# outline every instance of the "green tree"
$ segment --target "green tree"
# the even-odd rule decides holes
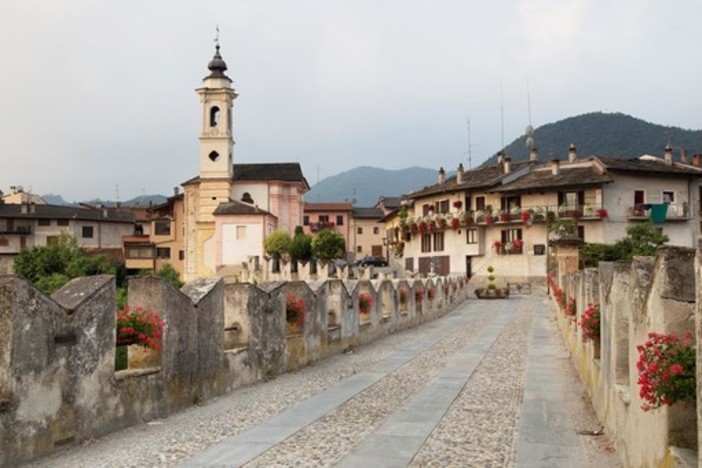
[[[626,230],[627,236],[616,242],[615,246],[620,252],[620,258],[624,260],[630,260],[635,256],[654,256],[657,248],[662,245],[668,242],[669,238],[660,231],[650,222],[632,224]]]
[[[312,251],[314,256],[323,260],[328,260],[340,258],[344,258],[346,253],[345,238],[339,233],[330,229],[322,229],[312,240]]]
[[[296,234],[292,240],[289,251],[292,260],[296,261],[307,262],[312,259],[312,237],[305,234]]]
[[[289,234],[283,231],[277,230],[268,235],[264,241],[264,249],[266,253],[275,257],[279,257],[281,254],[289,252],[291,241]]]
[[[91,256],[79,248],[76,239],[63,232],[55,244],[35,247],[22,251],[15,260],[14,265],[15,273],[31,281],[41,290],[48,294],[55,292],[73,278],[98,274],[117,274],[119,270],[124,269],[123,264],[109,260],[105,255]]]
[[[177,270],[169,263],[165,263],[158,271],[156,275],[162,278],[175,287],[179,289],[185,284],[180,280],[180,276]]]

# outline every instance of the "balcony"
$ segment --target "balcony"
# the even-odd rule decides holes
[[[518,207],[510,210],[478,210],[473,213],[468,212],[463,218],[481,225],[502,224],[518,224],[520,223],[529,225],[536,223],[548,221],[552,221],[558,218],[563,219],[573,219],[600,220],[608,216],[607,211],[598,205],[587,204],[589,205],[547,205]]]
[[[627,219],[630,221],[644,221],[649,220],[655,223],[668,222],[682,222],[690,220],[688,206],[686,202],[681,205],[657,204],[640,204],[633,206],[627,208]]]
[[[311,232],[316,233],[324,229],[334,229],[335,225],[336,224],[332,222],[318,221],[320,222],[313,223],[309,223],[309,227]]]
[[[17,226],[12,229],[8,230],[0,230],[0,235],[27,235],[31,234],[31,227],[27,226]]]

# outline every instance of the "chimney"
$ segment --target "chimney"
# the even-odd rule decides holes
[[[503,164],[504,158],[504,154],[501,150],[497,155],[497,164],[499,165]]]
[[[443,184],[445,181],[445,170],[442,168],[444,167],[440,167],[438,174],[438,182],[439,184]]]
[[[568,150],[568,159],[571,163],[577,160],[577,153],[575,145],[572,142]]]
[[[511,166],[511,157],[510,157],[507,155],[504,156],[503,168],[504,174],[508,174],[510,172]]]
[[[702,165],[702,154],[696,154],[692,156],[691,163],[694,166],[698,166]]]
[[[559,173],[560,167],[560,163],[559,159],[556,158],[552,160],[551,171],[553,176],[554,175],[558,175]]]
[[[464,168],[462,163],[459,163],[456,173],[456,183],[458,184],[462,184],[463,182]]]
[[[108,216],[108,210],[107,208],[103,208],[102,213],[104,218],[107,218]]]
[[[179,194],[179,188],[180,187],[176,186],[173,188],[174,196],[180,195]]]
[[[672,165],[673,159],[673,154],[672,147],[668,144],[667,144],[664,151],[664,159],[666,164],[668,165]]]
[[[680,162],[684,164],[688,164],[687,155],[686,149],[682,148],[681,147],[680,154]]]
[[[538,151],[536,147],[534,146],[532,146],[530,150],[529,159],[529,160],[533,162],[538,160]]]

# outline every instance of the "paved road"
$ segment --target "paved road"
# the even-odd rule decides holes
[[[551,308],[544,296],[538,294],[498,301],[469,300],[447,316],[410,331],[387,337],[347,355],[335,356],[302,371],[239,390],[206,405],[113,435],[99,441],[43,460],[38,466],[302,466],[382,467],[459,466],[617,466],[617,460],[605,438],[577,434],[599,429],[555,328]]]

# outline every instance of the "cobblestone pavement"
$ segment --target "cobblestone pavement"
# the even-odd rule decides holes
[[[448,315],[408,331],[392,335],[347,354],[331,357],[301,371],[237,390],[225,396],[171,416],[119,432],[38,461],[33,466],[256,466],[416,466],[620,466],[605,436],[579,436],[578,432],[586,433],[600,428],[557,332],[549,304],[543,296],[536,294],[500,301],[468,300]],[[542,347],[555,355],[554,375],[545,377],[562,388],[562,401],[557,402],[568,420],[558,429],[564,437],[554,437],[551,445],[538,443],[538,433],[547,433],[538,416],[529,412],[532,395],[525,399],[525,382],[539,382],[543,376],[530,374],[536,358],[543,357]]]

